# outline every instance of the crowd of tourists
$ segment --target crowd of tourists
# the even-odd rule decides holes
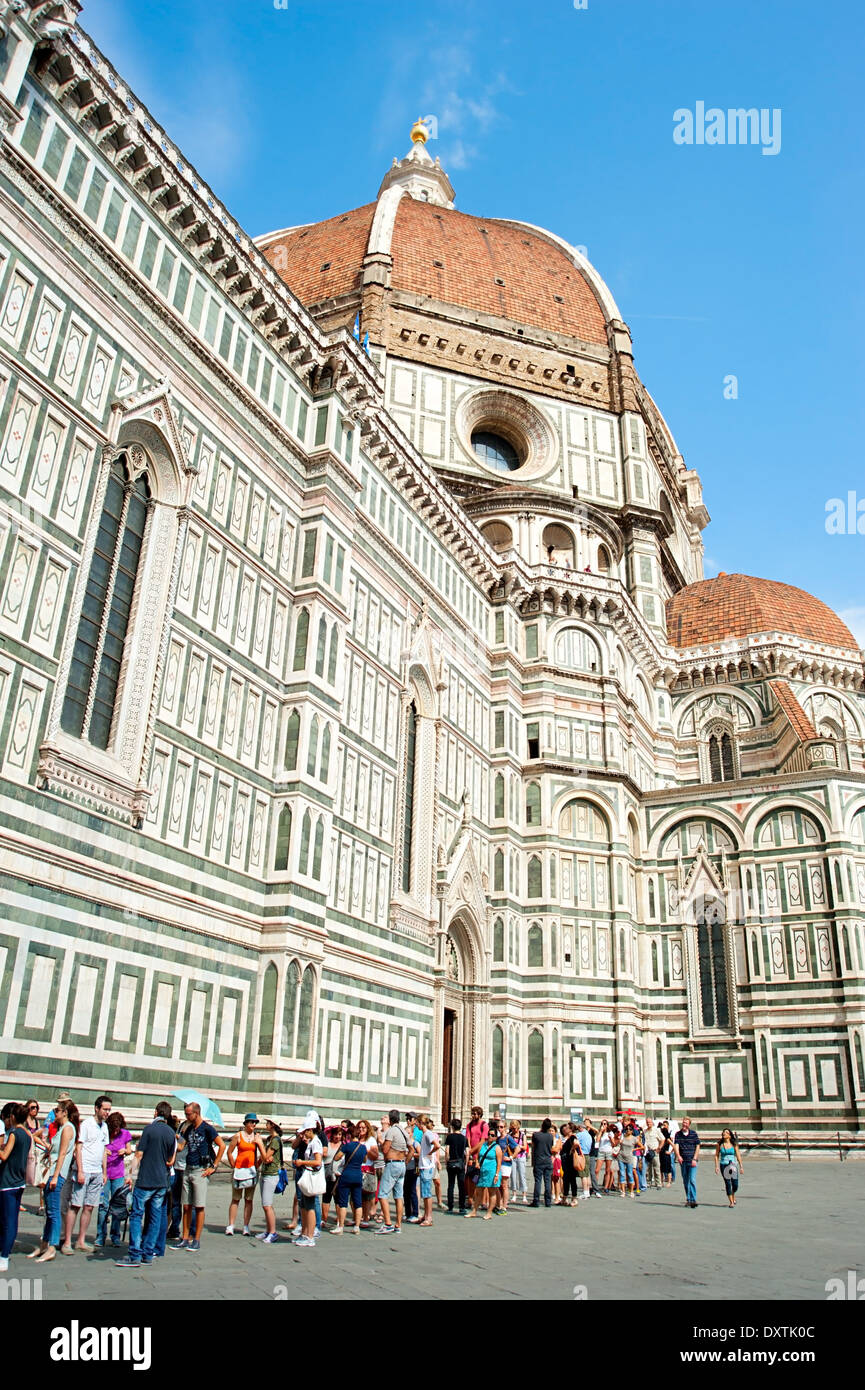
[[[430,1228],[437,1210],[485,1220],[506,1216],[512,1205],[577,1207],[580,1202],[614,1196],[634,1200],[647,1190],[673,1186],[675,1167],[681,1171],[687,1207],[697,1207],[697,1169],[702,1141],[686,1116],[679,1125],[627,1115],[595,1122],[588,1116],[556,1125],[549,1117],[530,1135],[520,1122],[473,1106],[468,1123],[455,1116],[443,1135],[429,1115],[391,1110],[374,1121],[362,1118],[326,1125],[319,1113],[311,1109],[297,1128],[285,1131],[278,1121],[247,1112],[240,1128],[226,1140],[194,1101],[185,1104],[182,1118],[163,1100],[136,1141],[108,1095],[80,1108],[64,1091],[42,1120],[38,1100],[6,1104],[0,1112],[0,1270],[6,1270],[17,1236],[22,1197],[27,1186],[37,1189],[44,1222],[41,1241],[27,1256],[38,1264],[84,1251],[121,1247],[128,1227],[128,1249],[114,1262],[123,1269],[151,1263],[168,1251],[200,1252],[211,1180],[224,1163],[232,1171],[225,1237],[241,1234],[271,1245],[279,1240],[276,1197],[293,1204],[287,1226],[297,1247],[314,1247],[321,1233],[399,1235],[406,1224]],[[735,1207],[742,1161],[736,1134],[726,1127],[714,1147],[715,1172],[723,1177],[729,1207]],[[260,1200],[264,1229],[252,1232],[256,1190]],[[531,1160],[532,1194],[527,1183],[527,1161]]]

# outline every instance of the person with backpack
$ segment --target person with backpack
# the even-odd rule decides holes
[[[503,1153],[499,1140],[498,1123],[494,1118],[489,1125],[486,1137],[479,1146],[477,1157],[478,1174],[472,1198],[472,1209],[465,1213],[466,1220],[475,1217],[483,1199],[488,1198],[483,1220],[491,1220],[496,1208],[498,1191],[500,1186]]]
[[[354,1220],[351,1229],[355,1234],[360,1234],[363,1206],[363,1167],[369,1151],[368,1145],[358,1133],[360,1126],[349,1123],[345,1126],[342,1140],[334,1156],[334,1164],[341,1163],[336,1192],[337,1224],[334,1234],[344,1235],[347,1209],[350,1201],[353,1208]]]
[[[226,1146],[214,1126],[204,1120],[199,1103],[189,1103],[184,1108],[187,1123],[179,1138],[186,1161],[183,1179],[182,1200],[183,1204],[181,1237],[171,1244],[171,1249],[198,1253],[204,1228],[207,1191],[210,1179],[222,1160]]]
[[[273,1204],[283,1163],[282,1146],[282,1129],[274,1120],[269,1119],[265,1122],[267,1127],[267,1136],[263,1139],[264,1157],[260,1173],[260,1188],[262,1208],[266,1223],[266,1231],[258,1234],[255,1238],[269,1244],[276,1243],[278,1239],[275,1214]]]

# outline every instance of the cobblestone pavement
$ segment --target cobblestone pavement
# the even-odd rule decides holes
[[[43,1278],[43,1300],[105,1300],[428,1299],[573,1299],[578,1285],[590,1300],[826,1300],[826,1281],[855,1269],[865,1274],[865,1166],[864,1162],[795,1159],[792,1163],[759,1159],[746,1164],[736,1209],[728,1210],[722,1182],[709,1162],[700,1163],[697,1210],[684,1208],[682,1184],[632,1200],[613,1197],[582,1203],[575,1209],[532,1210],[516,1205],[506,1217],[468,1222],[446,1212],[436,1212],[431,1230],[406,1226],[400,1237],[322,1235],[315,1249],[295,1248],[282,1233],[285,1213],[279,1211],[280,1241],[274,1245],[223,1234],[229,1187],[223,1181],[213,1190],[201,1255],[168,1250],[164,1258],[134,1271],[114,1268],[114,1250],[66,1257],[36,1268],[24,1258],[41,1229],[30,1191],[7,1276]],[[258,1204],[252,1228],[264,1229]]]

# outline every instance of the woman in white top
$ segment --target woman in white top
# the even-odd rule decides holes
[[[423,1218],[418,1222],[418,1226],[432,1227],[433,1184],[435,1172],[435,1162],[440,1146],[434,1123],[429,1115],[423,1115],[418,1122],[423,1132],[420,1148],[419,1171],[421,1194],[424,1210]]]

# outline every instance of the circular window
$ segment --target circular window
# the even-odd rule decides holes
[[[518,472],[521,479],[541,477],[550,471],[557,461],[558,441],[550,419],[535,406],[517,393],[499,388],[466,393],[460,400],[455,415],[456,433],[461,447],[467,457],[492,472],[511,474]]]
[[[479,459],[488,466],[504,472],[516,470],[522,465],[516,450],[510,442],[501,436],[487,430],[476,430],[472,433],[471,441],[474,452]]]

